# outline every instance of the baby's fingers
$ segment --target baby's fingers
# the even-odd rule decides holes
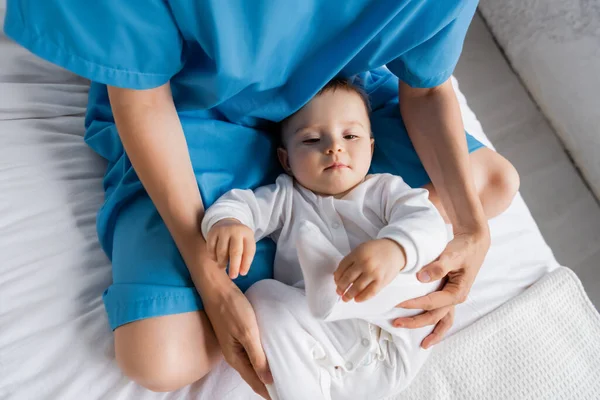
[[[355,257],[354,252],[351,252],[351,253],[345,256],[340,262],[335,272],[334,273],[334,280],[337,284],[339,280],[342,276],[343,276],[346,271],[353,266],[355,261]]]
[[[381,289],[381,285],[377,282],[373,281],[361,292],[354,297],[355,302],[363,302],[368,300],[375,296]]]
[[[216,245],[216,251],[215,249],[216,259],[217,263],[222,266],[226,266],[229,256],[229,249],[230,235],[219,235]]]
[[[370,286],[373,281],[373,279],[364,273],[354,281],[352,285],[344,295],[342,299],[346,302],[350,301],[360,294],[369,286]]]
[[[241,263],[240,270],[240,274],[245,277],[248,273],[256,251],[256,244],[253,237],[249,237],[243,239],[244,246],[244,250]]]
[[[209,256],[209,257],[215,261],[217,261],[215,251],[216,251],[217,235],[212,234],[210,231],[206,237],[206,249]]]
[[[337,295],[341,295],[345,293],[350,285],[354,283],[360,276],[363,272],[361,268],[355,264],[354,264],[344,272],[342,276],[336,281],[337,287]]]
[[[231,279],[236,279],[239,275],[242,258],[244,251],[243,242],[243,238],[238,235],[232,235],[229,241],[229,275]]]
[[[217,234],[209,232],[206,239],[207,241],[206,246],[207,244],[207,250],[209,257],[213,260],[218,263],[217,250],[217,245],[219,240],[219,236]]]

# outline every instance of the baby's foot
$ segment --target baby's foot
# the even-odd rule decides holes
[[[308,300],[309,309],[314,317],[321,320],[326,320],[332,312],[336,304],[341,301],[336,292],[336,285],[333,278],[333,274],[336,270],[343,257],[339,252],[315,225],[306,221],[300,226],[296,243],[299,261],[303,274],[307,300]]]

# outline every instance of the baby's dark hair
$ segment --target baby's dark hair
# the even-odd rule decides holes
[[[316,97],[331,91],[335,92],[337,90],[343,90],[356,93],[360,96],[368,113],[370,113],[371,109],[368,94],[360,87],[354,84],[347,79],[343,78],[334,78],[325,85],[315,96]],[[298,111],[283,120],[278,124],[277,130],[278,147],[284,147],[283,134],[285,126],[289,120],[295,116]]]
[[[354,92],[360,96],[368,112],[370,112],[371,108],[368,95],[364,90],[364,89],[358,86],[351,82],[347,79],[343,78],[334,78],[325,85],[315,96],[318,96],[330,91],[343,90]]]

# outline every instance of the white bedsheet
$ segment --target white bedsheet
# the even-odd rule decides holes
[[[111,280],[109,261],[100,249],[95,233],[95,215],[102,202],[103,161],[86,147],[82,139],[87,82],[35,58],[0,35],[0,399],[176,399],[180,398],[221,399],[255,398],[236,373],[223,363],[203,381],[172,394],[154,394],[135,385],[122,376],[114,361],[113,342],[100,296]],[[461,308],[468,307],[476,311],[474,315],[483,316],[520,293],[558,265],[519,195],[507,213],[490,222],[493,244],[467,302],[458,308],[453,333],[474,322],[461,317]],[[481,127],[460,94],[466,128],[477,137],[485,141]],[[477,282],[496,281],[495,290],[479,291]],[[4,1],[0,0],[0,22],[3,18]]]

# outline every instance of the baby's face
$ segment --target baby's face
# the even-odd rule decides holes
[[[279,155],[284,167],[289,166],[289,171],[301,185],[319,194],[325,195],[342,196],[362,182],[367,174],[370,166],[373,150],[373,143],[368,112],[362,99],[357,93],[342,89],[328,91],[314,98],[290,119],[284,128],[283,137],[285,150],[281,150]]]

